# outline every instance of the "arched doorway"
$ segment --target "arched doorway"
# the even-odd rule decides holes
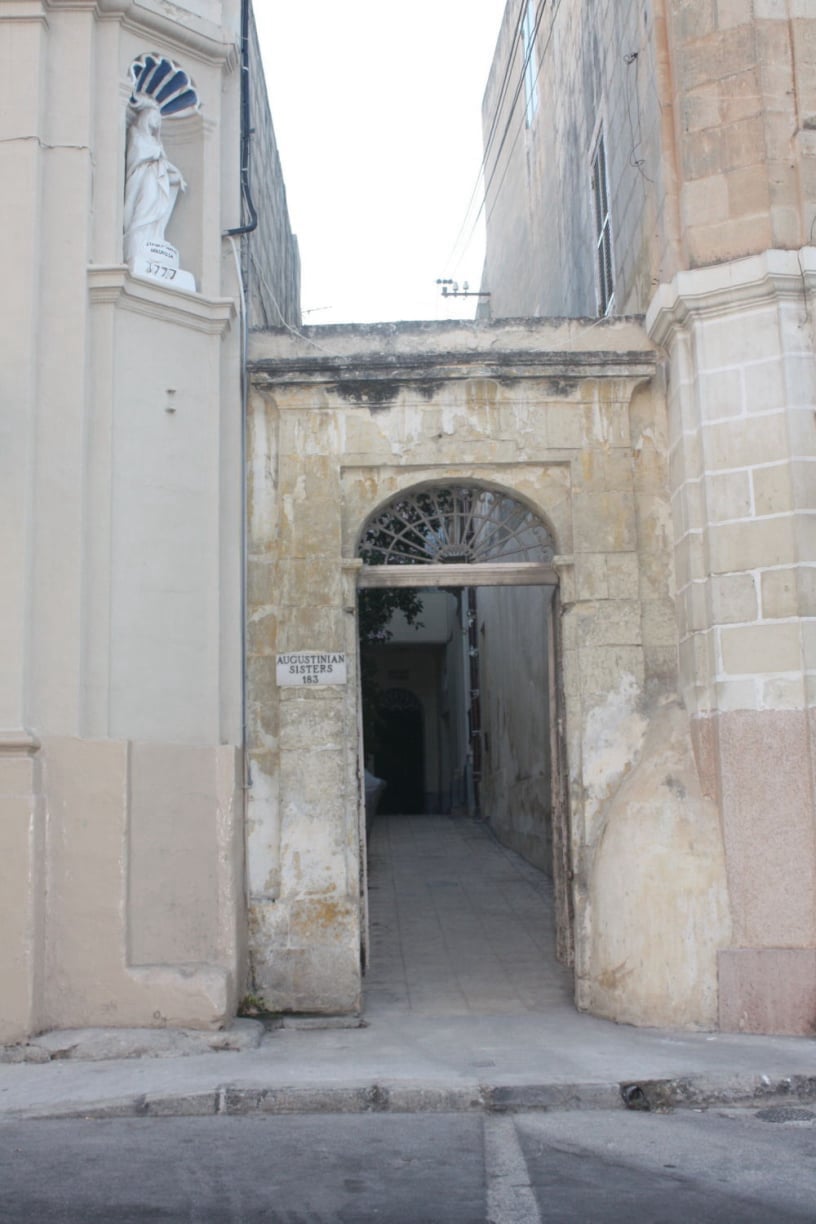
[[[381,812],[414,814],[424,811],[424,757],[422,704],[416,694],[405,689],[387,689],[379,699],[377,711],[378,728],[377,751],[372,754],[374,773],[387,784],[379,806]]]
[[[441,482],[411,487],[390,498],[369,516],[359,536],[358,555],[362,563],[358,580],[362,601],[368,592],[389,592],[392,612],[408,624],[425,622],[432,599],[447,598],[447,619],[436,637],[426,638],[427,648],[439,651],[440,696],[439,753],[439,796],[448,796],[451,810],[461,809],[488,822],[498,840],[552,877],[555,894],[556,940],[559,961],[571,965],[573,957],[568,828],[563,748],[559,728],[558,573],[552,562],[556,552],[553,534],[541,515],[510,492],[485,483]],[[410,756],[408,739],[404,742],[406,770]],[[399,648],[408,651],[403,633]],[[488,675],[492,692],[483,690]],[[438,620],[435,604],[430,619]]]

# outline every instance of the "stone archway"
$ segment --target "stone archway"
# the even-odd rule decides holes
[[[569,767],[564,783],[571,818],[562,872],[574,904],[575,992],[577,1007],[641,1023],[710,1024],[716,1020],[716,951],[727,942],[727,904],[716,820],[694,781],[687,722],[655,717],[676,700],[677,635],[672,594],[664,403],[653,380],[656,352],[637,323],[528,320],[501,324],[383,325],[318,329],[301,339],[267,333],[253,337],[250,408],[249,659],[250,786],[248,844],[252,987],[272,1011],[352,1011],[360,1006],[364,816],[356,609],[358,584],[377,581],[376,566],[357,555],[361,532],[395,497],[444,485],[506,495],[549,525],[559,553],[551,559],[515,562],[514,580],[539,582],[545,566],[559,590],[557,628],[564,685],[559,716]],[[381,583],[413,585],[420,570],[428,582],[468,585],[478,565],[498,576],[509,571],[501,558],[465,562],[448,539],[445,553],[419,565],[385,565]],[[325,680],[295,687],[281,683],[276,665],[283,654],[311,652],[324,659]],[[645,768],[645,757],[670,764],[674,790],[663,785],[659,767]],[[621,796],[639,779],[637,822]],[[683,842],[691,812],[694,837]]]
[[[484,772],[484,747],[489,741],[479,646],[489,627],[500,627],[496,687],[512,689],[519,657],[542,712],[536,726],[537,736],[522,738],[526,769],[514,760],[514,769],[527,777],[538,771],[535,817],[526,821],[545,829],[520,829],[518,815],[504,826],[487,817],[502,839],[551,876],[555,886],[556,944],[559,961],[571,966],[574,952],[566,756],[561,729],[564,724],[558,625],[560,610],[556,537],[541,513],[496,482],[435,480],[403,489],[369,514],[359,535],[357,552],[363,563],[358,575],[358,590],[457,590],[469,604],[465,619],[469,636],[469,674],[463,677],[468,731],[469,806],[478,799]],[[532,629],[526,600],[536,592],[543,597],[537,610],[539,625]],[[497,763],[491,771],[508,787],[505,765]],[[498,704],[518,706],[518,696],[508,691]],[[492,603],[487,597],[490,591],[499,591],[501,604]]]

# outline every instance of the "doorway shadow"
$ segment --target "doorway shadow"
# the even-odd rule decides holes
[[[387,784],[378,808],[384,814],[410,813],[415,814],[425,812],[424,780],[425,774],[424,749],[424,731],[421,705],[417,699],[414,704],[389,705],[386,700],[381,703],[379,711],[379,731],[374,759],[374,773]]]

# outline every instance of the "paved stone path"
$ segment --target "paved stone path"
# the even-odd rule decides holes
[[[365,1006],[368,1016],[397,1011],[442,1016],[520,1014],[566,1009],[573,1014],[571,974],[555,960],[552,884],[544,874],[498,843],[485,823],[465,817],[426,815],[380,815],[374,821],[369,856],[369,893],[371,940],[370,966],[365,981]]]

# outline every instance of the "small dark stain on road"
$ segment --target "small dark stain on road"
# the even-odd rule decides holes
[[[761,1109],[756,1113],[756,1117],[763,1121],[773,1123],[816,1121],[816,1113],[808,1109],[790,1106],[774,1106]]]

